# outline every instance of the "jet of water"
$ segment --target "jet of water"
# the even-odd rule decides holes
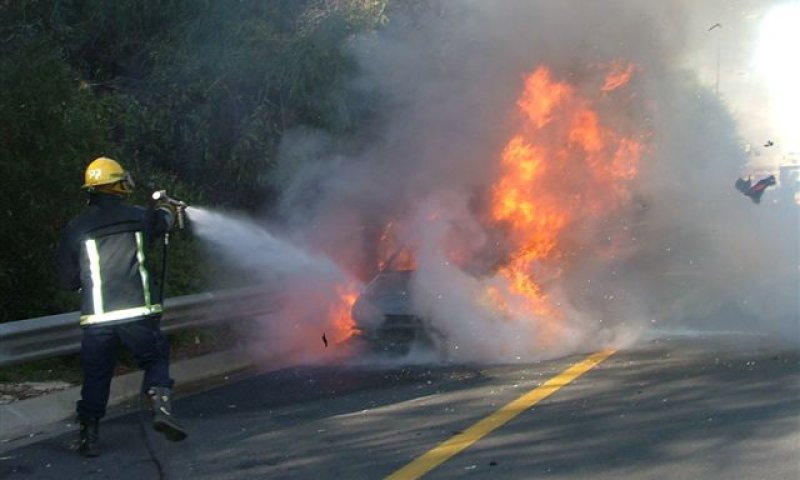
[[[261,272],[273,274],[294,274],[305,271],[336,276],[340,274],[338,267],[327,257],[310,253],[299,247],[270,233],[266,228],[241,215],[223,213],[200,207],[187,207],[186,212],[194,233],[209,246],[212,251],[233,263],[236,267],[257,274]]]

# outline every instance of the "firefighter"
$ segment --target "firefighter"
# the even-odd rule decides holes
[[[134,189],[134,181],[116,160],[99,156],[86,167],[83,188],[88,194],[88,204],[65,228],[56,256],[58,278],[61,288],[81,291],[82,304],[80,315],[82,338],[80,357],[83,379],[80,399],[77,403],[77,413],[80,426],[79,453],[91,457],[99,455],[99,421],[105,414],[119,346],[127,348],[144,373],[143,394],[150,399],[154,413],[153,428],[173,441],[183,440],[187,435],[171,408],[173,381],[169,373],[169,343],[160,328],[161,301],[148,265],[147,256],[149,248],[157,237],[165,235],[173,226],[179,213],[170,203],[159,203],[147,208],[131,205],[125,201]]]

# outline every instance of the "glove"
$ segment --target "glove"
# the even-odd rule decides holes
[[[179,215],[177,207],[168,202],[158,201],[154,207],[155,210],[163,213],[164,218],[167,223],[167,231],[172,230],[175,225]]]
[[[166,212],[170,231],[177,221],[178,229],[184,229],[184,209],[186,208],[186,204],[179,200],[172,198],[167,195],[166,190],[154,191],[151,197],[156,203],[155,208]]]

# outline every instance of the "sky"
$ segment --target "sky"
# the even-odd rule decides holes
[[[796,27],[800,18],[800,2],[794,1],[740,0],[707,2],[697,6],[699,14],[692,19],[694,26],[691,42],[698,47],[686,55],[686,66],[697,72],[701,81],[715,89],[737,120],[746,144],[751,145],[754,151],[751,163],[757,165],[767,164],[772,166],[786,162],[789,155],[800,150],[800,131],[792,118],[800,106],[800,96],[794,87],[800,79],[800,64],[791,52],[800,40],[800,34]],[[773,140],[775,148],[768,151],[761,147],[768,140]],[[720,24],[711,30],[701,29],[703,20],[709,27]]]

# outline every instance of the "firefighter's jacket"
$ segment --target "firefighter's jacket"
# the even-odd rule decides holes
[[[158,314],[162,311],[161,300],[148,264],[147,253],[154,240],[168,231],[174,225],[175,213],[169,208],[146,208],[128,204],[119,196],[96,193],[90,196],[88,207],[68,223],[57,251],[56,261],[60,287],[70,290],[80,290],[82,294],[80,325],[85,326],[131,321]]]

